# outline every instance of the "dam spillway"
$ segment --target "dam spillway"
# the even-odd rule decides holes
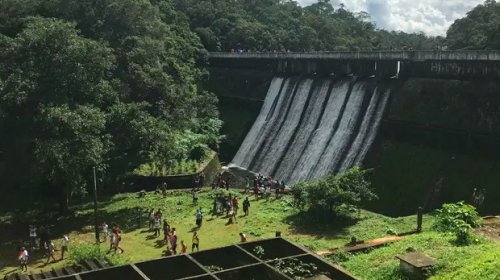
[[[333,77],[317,78],[301,76],[274,77],[270,85],[262,109],[232,161],[235,165],[291,183],[308,179],[319,178],[329,174],[343,171],[351,167],[361,164],[374,140],[390,95],[390,90],[385,87],[378,87],[375,79],[360,79],[356,77],[350,77],[339,79]]]

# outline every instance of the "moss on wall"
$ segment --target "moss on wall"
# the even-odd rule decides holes
[[[464,200],[470,204],[473,187],[486,188],[486,198],[479,212],[485,214],[498,214],[500,197],[500,158],[490,158],[459,153],[443,149],[438,149],[427,146],[386,140],[381,142],[366,161],[365,166],[369,168],[373,168],[372,179],[373,186],[380,199],[371,203],[369,207],[373,210],[391,215],[402,215],[415,213],[418,206],[423,206],[428,210],[439,207],[445,202]]]
[[[496,81],[466,81],[435,79],[407,79],[397,91],[393,93],[392,98],[386,117],[387,119],[408,121],[419,123],[425,125],[432,125],[475,132],[479,132],[496,134],[500,134],[500,82]]]

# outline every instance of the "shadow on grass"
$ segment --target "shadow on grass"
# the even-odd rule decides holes
[[[23,208],[11,209],[11,211],[1,213],[0,226],[1,229],[0,234],[0,240],[15,240],[28,233],[29,224],[35,224],[39,227],[42,225],[49,228],[52,238],[61,236],[70,231],[80,231],[84,232],[89,230],[81,227],[81,225],[93,225],[95,222],[93,211],[88,211],[93,209],[93,205],[89,202],[85,201],[81,204],[72,208],[69,212],[62,216],[58,212],[57,204],[51,203],[35,204],[30,207],[37,210],[24,210]],[[114,223],[118,224],[122,229],[129,230],[136,229],[142,225],[143,221],[139,221],[138,217],[143,214],[143,209],[136,207],[108,213],[102,210],[98,211],[98,220],[99,224],[105,221],[109,224]],[[99,208],[103,208],[109,205],[127,198],[126,197],[108,197],[99,202]],[[83,211],[87,211],[82,215],[75,215],[76,211]],[[137,223],[134,226],[133,222]]]
[[[166,244],[164,240],[156,240],[154,246],[156,248],[161,248],[165,246]]]
[[[286,223],[292,226],[292,233],[297,234],[315,235],[317,239],[335,239],[341,236],[346,236],[348,233],[348,228],[356,223],[360,220],[355,217],[338,216],[330,215],[326,215],[323,213],[312,212],[306,211],[308,212],[299,212],[289,216],[284,219]]]
[[[149,235],[147,235],[145,239],[148,240],[152,240],[158,238],[158,236],[153,234]]]
[[[188,231],[191,233],[198,231],[200,228],[196,226],[194,227],[193,227]]]

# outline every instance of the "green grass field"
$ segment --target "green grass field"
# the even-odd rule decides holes
[[[273,198],[268,201],[250,196],[251,202],[250,215],[245,217],[238,215],[236,224],[227,224],[228,219],[222,216],[214,216],[209,213],[212,205],[212,192],[204,192],[200,193],[199,206],[192,205],[190,192],[174,191],[165,199],[161,196],[150,193],[143,199],[136,198],[136,194],[124,194],[116,195],[100,203],[99,220],[110,224],[117,223],[123,230],[122,246],[125,251],[123,257],[128,263],[160,257],[163,247],[159,238],[155,238],[148,229],[146,218],[141,213],[152,208],[161,208],[164,216],[177,231],[178,238],[185,241],[190,249],[192,232],[195,228],[195,212],[198,207],[202,207],[205,213],[203,225],[199,231],[201,249],[208,249],[240,242],[238,232],[245,232],[249,240],[273,237],[276,231],[281,231],[283,237],[316,251],[340,247],[346,244],[352,236],[362,240],[387,236],[389,232],[405,232],[415,229],[415,216],[392,218],[366,211],[355,214],[357,222],[332,221],[327,224],[318,223],[314,218],[300,212],[292,206],[290,197]],[[406,247],[411,246],[418,248],[422,244],[437,242],[441,246],[432,249],[435,254],[454,252],[456,247],[439,236],[423,234],[409,237],[405,240],[365,255],[351,256],[348,261],[341,263],[355,274],[366,279],[375,279],[377,275],[385,275],[386,270],[394,270],[397,266],[393,258],[395,254],[403,252]],[[57,249],[60,245],[59,239],[62,234],[69,234],[71,241],[70,245],[79,244],[90,244],[94,242],[93,221],[93,209],[91,203],[84,203],[74,208],[75,212],[72,217],[48,219],[48,223],[53,225],[52,231]],[[18,272],[16,258],[16,239],[12,237],[20,235],[10,231],[11,237],[4,233],[0,247],[0,260],[4,265],[0,270],[0,278],[9,273]],[[39,255],[35,255],[35,259],[29,267],[29,271],[37,273],[42,270],[66,266],[68,259],[46,265]],[[26,211],[21,217],[8,219],[8,214],[3,215],[2,223],[13,231],[19,232],[13,225],[32,218],[38,214]],[[473,258],[490,243],[485,243],[457,249],[462,255]],[[424,219],[424,230],[428,230],[434,218],[427,214]],[[441,271],[448,273],[454,267],[455,263],[443,263]],[[104,251],[108,249],[108,242],[100,244]],[[244,195],[239,193],[240,206]],[[371,271],[368,278],[363,272]]]
[[[421,234],[408,236],[402,240],[370,252],[353,255],[343,255],[339,264],[355,275],[365,279],[375,279],[394,280],[402,278],[399,272],[399,261],[393,256],[405,253],[407,248],[411,248],[435,258],[437,262],[436,265],[436,274],[430,279],[461,279],[466,280],[473,279],[490,280],[499,279],[500,275],[500,245],[489,240],[480,239],[477,244],[466,246],[457,246],[453,244],[454,236],[430,231]],[[339,257],[332,257],[332,260],[339,260]]]

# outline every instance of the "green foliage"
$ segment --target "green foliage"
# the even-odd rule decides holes
[[[260,246],[255,246],[252,251],[258,258],[262,259],[264,257],[265,253],[265,249],[262,246],[258,245]]]
[[[457,243],[463,245],[470,244],[473,238],[472,229],[481,225],[481,219],[475,208],[471,205],[461,202],[456,203],[444,204],[441,209],[437,209],[437,219],[434,226],[437,230],[445,232],[451,232],[455,234]]]
[[[9,128],[2,134],[20,138],[32,152],[33,168],[54,190],[54,194],[60,198],[62,209],[66,208],[70,196],[85,184],[92,167],[102,163],[110,147],[109,138],[105,131],[105,112],[101,109],[115,94],[107,75],[115,61],[110,49],[94,41],[79,36],[74,24],[55,19],[36,17],[26,18],[26,27],[14,38],[8,42],[8,46],[1,55],[0,78],[5,81],[0,89],[0,111],[5,112],[4,119],[23,129],[8,132]],[[19,112],[24,112],[18,117]]]
[[[483,5],[479,5],[472,10],[468,12],[466,17],[457,20],[452,24],[447,33],[446,41],[451,49],[472,49],[476,50],[481,49],[500,49],[500,3],[498,3],[494,0],[486,0]]]
[[[434,49],[439,43],[439,38],[430,38],[422,34],[408,34],[400,32],[379,31],[371,20],[369,14],[362,12],[356,13],[346,10],[343,5],[335,8],[330,1],[319,1],[303,8],[295,1],[283,1],[271,0],[267,1],[225,0],[174,0],[175,9],[186,16],[192,29],[197,33],[205,47],[211,51],[226,51],[240,48],[253,51],[271,51],[285,48],[295,51],[355,50],[387,49],[391,48],[404,49]]]
[[[32,186],[43,186],[61,198],[61,203],[66,205],[72,194],[83,191],[91,181],[92,167],[97,166],[99,173],[105,172],[108,185],[143,163],[154,162],[158,164],[158,173],[172,172],[166,169],[176,159],[175,174],[194,171],[197,167],[191,160],[201,160],[208,148],[216,149],[221,138],[219,134],[221,122],[218,118],[217,99],[213,94],[202,91],[199,87],[207,72],[202,68],[206,64],[207,55],[198,37],[189,27],[185,19],[176,12],[170,1],[126,0],[56,0],[52,1],[32,0],[9,0],[0,2],[0,116],[1,150],[13,151],[4,157],[10,171],[16,172],[9,183],[21,186],[23,181]]]
[[[283,260],[279,259],[274,261],[273,264],[279,270],[283,273],[295,279],[304,279],[312,277],[318,274],[318,268],[315,264],[311,263],[306,263],[298,259],[294,258],[286,259]]]
[[[128,264],[130,262],[127,258],[120,255],[109,254],[103,249],[98,246],[94,245],[76,245],[71,247],[70,259],[69,264],[78,264],[86,261],[95,259],[99,260],[103,260],[112,266]]]
[[[211,272],[215,272],[222,271],[223,269],[222,267],[214,265],[207,265],[206,268],[207,269]]]
[[[184,160],[178,161],[174,160],[171,165],[164,165],[153,163],[149,163],[141,164],[133,173],[137,175],[144,176],[157,176],[161,177],[174,175],[178,175],[189,174],[198,172],[202,164],[194,160]]]
[[[334,254],[329,256],[328,259],[332,262],[336,264],[339,264],[348,261],[352,256],[352,254],[351,253],[347,253],[342,251],[339,251]]]
[[[203,156],[198,160],[192,159],[172,160],[167,164],[163,164],[160,162],[154,162],[142,164],[137,168],[133,172],[133,174],[141,176],[157,176],[164,177],[162,176],[180,175],[191,174],[199,172],[212,160],[215,154],[213,151],[206,151],[204,148],[203,152]]]
[[[358,166],[342,173],[336,175],[332,175],[323,179],[300,182],[292,187],[292,193],[296,206],[302,209],[307,208],[314,212],[327,214],[328,213],[343,216],[347,216],[352,212],[358,209],[362,202],[371,200],[377,198],[370,188],[370,182],[366,180],[366,171],[361,170]]]
[[[437,219],[435,224],[435,228],[441,231],[446,231],[453,230],[456,226],[457,221],[460,221],[474,228],[481,225],[481,219],[474,206],[467,204],[463,202],[443,204],[442,208],[437,210]]]

